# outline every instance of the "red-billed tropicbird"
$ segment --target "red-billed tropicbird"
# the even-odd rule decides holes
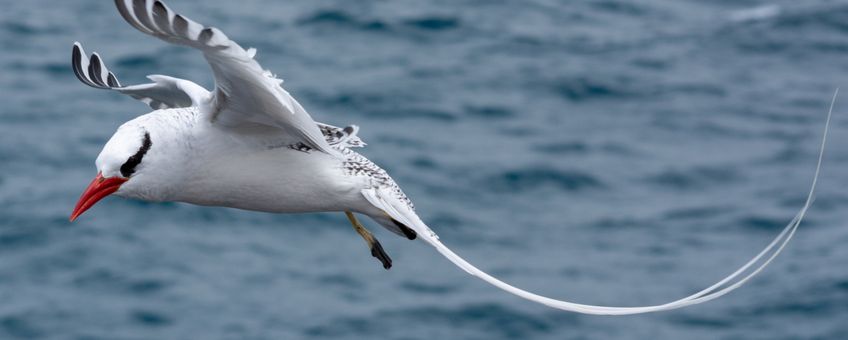
[[[386,269],[391,266],[391,261],[374,236],[359,223],[353,213],[366,215],[391,231],[411,239],[420,238],[468,273],[512,294],[559,309],[589,314],[623,315],[668,310],[712,300],[740,286],[760,271],[779,253],[792,237],[810,205],[819,171],[827,133],[826,125],[814,179],[806,202],[796,216],[764,250],[735,272],[713,285],[690,296],[661,305],[634,307],[615,307],[588,305],[552,299],[511,286],[474,267],[442,244],[436,234],[416,215],[412,203],[386,172],[352,148],[365,146],[357,136],[357,126],[342,128],[315,122],[299,103],[281,86],[282,81],[254,61],[255,50],[242,48],[218,29],[204,26],[174,12],[161,2],[152,0],[115,0],[118,10],[128,23],[140,31],[170,43],[191,47],[202,52],[214,74],[215,88],[212,92],[188,80],[159,75],[148,76],[152,83],[123,86],[95,52],[88,60],[79,43],[74,43],[72,59],[74,72],[81,81],[93,87],[114,90],[145,102],[155,110],[121,125],[96,159],[98,174],[82,195],[71,216],[71,221],[109,194],[149,201],[177,201],[209,206],[220,206],[267,212],[285,213],[343,211]]]

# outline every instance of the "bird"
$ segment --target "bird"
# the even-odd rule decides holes
[[[739,287],[765,268],[783,249],[795,233],[811,204],[819,174],[836,93],[831,101],[812,184],[803,207],[772,242],[743,266],[715,284],[692,295],[663,304],[647,306],[597,306],[549,298],[509,285],[472,265],[443,244],[439,237],[417,214],[413,203],[387,172],[355,150],[366,145],[358,135],[359,127],[355,125],[339,127],[314,121],[304,107],[282,87],[283,81],[256,61],[256,49],[242,47],[217,28],[206,26],[175,12],[160,0],[114,0],[120,16],[136,30],[171,44],[199,50],[211,69],[215,84],[211,91],[189,80],[163,75],[149,75],[149,83],[123,86],[98,53],[86,54],[79,42],[73,43],[71,63],[76,77],[86,85],[127,95],[148,105],[153,111],[122,124],[103,147],[95,162],[97,174],[81,195],[70,216],[71,222],[109,195],[154,202],[177,202],[276,213],[343,212],[372,254],[386,270],[392,266],[392,260],[375,236],[356,217],[364,215],[398,236],[422,240],[464,271],[514,295],[561,310],[594,315],[627,315],[670,310],[713,300]]]

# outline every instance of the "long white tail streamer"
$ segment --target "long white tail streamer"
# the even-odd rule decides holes
[[[622,315],[637,314],[670,310],[706,302],[722,296],[738,288],[760,272],[779,254],[793,237],[813,200],[816,186],[820,171],[828,134],[832,113],[839,89],[837,88],[831,101],[819,150],[817,163],[813,179],[805,203],[797,214],[770,244],[758,254],[744,265],[728,276],[709,287],[689,296],[667,303],[659,305],[634,307],[621,307],[590,305],[558,300],[532,293],[510,285],[482,271],[466,261],[444,245],[434,234],[424,233],[424,240],[431,244],[446,258],[470,274],[514,295],[558,309],[586,314],[605,315]],[[417,227],[420,235],[422,231],[430,231],[419,218],[415,218],[413,214],[410,222]]]

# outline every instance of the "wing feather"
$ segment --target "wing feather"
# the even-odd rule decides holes
[[[77,78],[85,84],[94,88],[111,90],[128,95],[147,104],[154,109],[185,107],[206,105],[211,99],[211,92],[188,80],[159,75],[151,75],[147,77],[154,82],[152,83],[127,86],[122,86],[115,75],[107,67],[104,61],[96,52],[88,59],[80,43],[76,42],[73,47],[72,54],[72,67]]]
[[[152,75],[148,76],[152,83],[122,86],[113,72],[109,70],[99,53],[93,53],[90,59],[86,55],[80,43],[76,42],[73,47],[72,54],[72,67],[77,78],[83,83],[94,88],[112,90],[127,95],[144,103],[154,109],[162,109],[205,105],[211,102],[211,93],[197,84],[187,80],[161,75]],[[344,148],[362,147],[366,145],[357,135],[359,128],[355,124],[342,128],[327,124],[315,123],[329,145]]]
[[[302,106],[286,91],[280,86],[280,82],[261,67],[253,58],[253,54],[232,41],[221,31],[213,27],[206,27],[173,11],[160,0],[114,0],[120,14],[129,24],[142,32],[171,43],[192,47],[199,50],[203,53],[213,72],[216,84],[214,95],[206,113],[211,121],[226,127],[240,127],[258,124],[273,126],[282,130],[285,135],[284,139],[292,145],[302,143],[314,149],[331,154],[338,154],[327,142],[316,124]]]
[[[342,128],[322,123],[317,123],[318,126],[328,143],[329,144],[335,146],[339,146],[347,148],[363,147],[366,145],[358,136],[359,127],[355,125],[352,125]]]

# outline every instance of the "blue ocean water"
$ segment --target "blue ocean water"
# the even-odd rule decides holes
[[[362,152],[389,171],[414,201],[419,213],[450,247],[481,268],[517,286],[553,297],[590,304],[637,305],[664,303],[704,288],[743,264],[769,242],[800,208],[811,180],[828,102],[834,88],[848,83],[848,1],[630,1],[620,0],[436,1],[247,0],[228,2],[169,0],[171,7],[202,23],[217,26],[242,45],[259,48],[258,61],[286,80],[285,86],[317,120],[337,125],[358,124],[368,147]],[[816,202],[794,240],[770,267],[744,287],[714,302],[675,311],[628,317],[587,316],[558,311],[511,296],[463,273],[422,242],[410,242],[369,224],[395,262],[390,272],[382,269],[341,214],[277,215],[172,203],[154,204],[112,198],[105,200],[73,224],[66,220],[77,198],[94,173],[94,157],[119,124],[149,110],[140,103],[117,94],[88,88],[75,80],[69,65],[71,45],[77,39],[90,51],[99,51],[124,84],[143,82],[145,74],[170,74],[213,86],[207,66],[197,53],[142,35],[123,22],[110,1],[29,1],[6,2],[0,12],[0,69],[0,217],[0,339],[562,339],[571,338],[837,339],[848,337],[848,193],[848,99],[839,100]]]

